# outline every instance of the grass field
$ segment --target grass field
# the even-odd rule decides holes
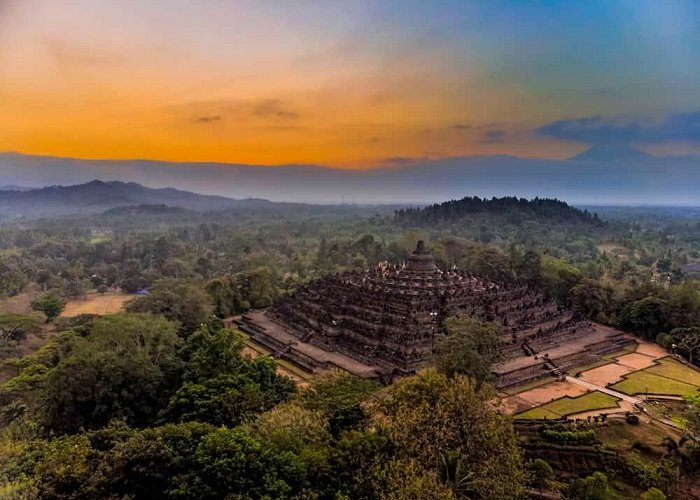
[[[680,396],[697,393],[699,387],[652,373],[647,370],[634,372],[624,377],[624,380],[611,386],[609,388],[631,395],[651,394],[672,395],[676,395]]]
[[[515,415],[515,418],[533,419],[550,418],[556,418],[589,411],[616,407],[618,399],[612,396],[596,391],[575,398],[563,397],[551,402]]]
[[[651,373],[693,385],[700,387],[700,371],[695,370],[672,358],[668,357],[657,361],[658,364],[648,368],[644,371]]]
[[[116,292],[108,292],[103,294],[88,294],[85,298],[77,300],[69,301],[61,315],[63,317],[71,317],[83,314],[95,314],[102,315],[119,313],[123,308],[125,303],[135,297],[134,295]]]

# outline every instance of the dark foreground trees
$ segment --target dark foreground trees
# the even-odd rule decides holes
[[[478,390],[472,381],[461,376],[450,378],[431,370],[384,390],[353,377],[337,376],[320,380],[315,387],[259,415],[247,414],[240,426],[212,425],[201,421],[209,416],[201,415],[186,421],[136,429],[115,420],[99,429],[56,437],[45,436],[26,418],[15,420],[0,438],[6,440],[10,435],[23,436],[2,459],[1,481],[16,495],[27,494],[49,499],[108,498],[160,498],[321,499],[354,498],[504,499],[517,498],[526,479],[509,419],[498,415],[491,403],[493,392],[486,386]],[[192,376],[208,378],[230,363],[225,360],[208,373],[199,371],[215,359],[192,354],[203,362]],[[204,351],[217,352],[213,341]]]

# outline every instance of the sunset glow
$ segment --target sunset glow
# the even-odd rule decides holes
[[[0,0],[0,150],[83,158],[147,158],[180,161],[211,161],[260,164],[310,163],[352,168],[389,164],[397,158],[425,158],[493,154],[563,158],[584,150],[584,142],[535,133],[536,128],[558,120],[599,115],[619,119],[661,120],[668,115],[696,111],[700,72],[700,18],[698,4],[678,2],[552,2],[547,10],[517,2],[445,2],[437,9],[432,2],[285,2],[223,1],[193,2]],[[650,142],[640,146],[674,152],[696,151],[694,141]]]

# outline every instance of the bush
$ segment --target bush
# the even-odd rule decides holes
[[[626,417],[626,422],[629,424],[634,425],[638,425],[640,421],[639,417],[637,415],[633,414],[628,414]]]
[[[547,441],[561,445],[588,445],[597,443],[595,431],[591,429],[579,431],[559,431],[551,429],[544,429],[542,432],[542,437]]]

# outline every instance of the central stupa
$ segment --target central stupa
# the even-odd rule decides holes
[[[424,241],[420,240],[417,244],[416,250],[408,257],[405,270],[411,272],[433,272],[438,271],[434,257],[428,253],[425,247]]]

